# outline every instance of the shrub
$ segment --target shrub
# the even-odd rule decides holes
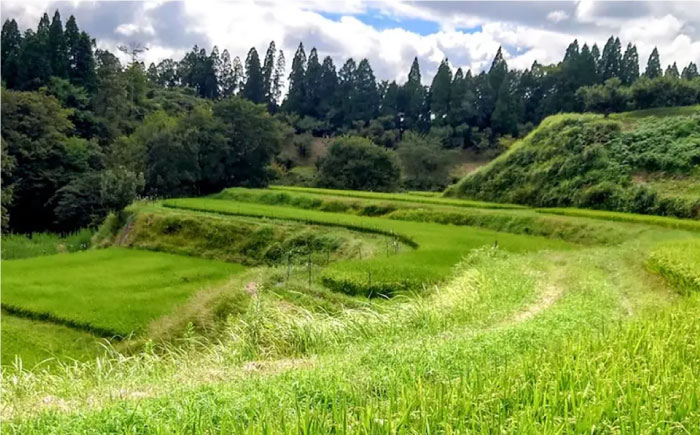
[[[320,161],[316,182],[317,186],[330,188],[377,191],[395,191],[398,187],[400,176],[400,170],[395,157],[391,152],[378,146],[366,139],[358,137],[343,137],[335,141],[328,150],[328,154]]]

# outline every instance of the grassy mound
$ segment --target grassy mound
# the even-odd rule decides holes
[[[658,188],[659,184],[639,182],[640,174],[655,180],[666,178],[681,178],[693,185],[698,174],[694,169],[700,164],[700,114],[695,106],[688,115],[652,116],[633,116],[610,118],[594,115],[557,115],[545,119],[539,127],[497,159],[466,177],[446,191],[445,195],[480,200],[524,204],[541,207],[576,207],[692,218],[700,218],[700,198],[674,194]]]

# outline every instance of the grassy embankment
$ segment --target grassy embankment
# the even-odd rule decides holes
[[[565,114],[548,117],[533,131],[492,162],[467,176],[446,191],[447,195],[468,199],[505,202],[541,207],[576,207],[700,219],[700,196],[687,194],[698,182],[697,168],[700,163],[700,110],[698,106],[670,110],[666,109],[627,113],[607,118],[599,115],[581,114]]]

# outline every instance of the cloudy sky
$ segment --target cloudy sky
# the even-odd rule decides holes
[[[308,52],[315,45],[321,56],[332,55],[338,69],[347,57],[369,59],[379,79],[405,81],[412,59],[417,55],[427,85],[442,58],[447,57],[453,66],[479,71],[488,67],[498,47],[502,45],[510,66],[526,68],[535,60],[545,63],[560,61],[568,43],[577,38],[580,42],[597,43],[601,49],[609,35],[619,35],[624,48],[629,41],[637,44],[642,71],[653,47],[658,46],[663,66],[676,60],[680,69],[691,61],[700,64],[700,2],[596,2],[585,0],[569,2],[401,2],[392,0],[376,1],[247,1],[121,2],[4,0],[1,4],[2,19],[15,18],[22,29],[35,27],[41,14],[59,9],[64,21],[72,14],[76,16],[79,27],[97,38],[99,46],[115,51],[117,45],[138,42],[150,47],[143,59],[148,63],[168,57],[179,59],[196,44],[208,50],[215,45],[243,58],[252,45],[262,54],[272,39],[285,51],[288,68],[297,45],[302,40]]]

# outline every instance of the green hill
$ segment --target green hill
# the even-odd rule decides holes
[[[693,106],[663,110],[632,112],[606,118],[600,115],[584,114],[567,114],[551,116],[543,121],[540,126],[498,158],[466,177],[445,192],[447,196],[548,207],[577,207],[694,218],[700,218],[700,195],[692,194],[700,181],[700,106]]]

